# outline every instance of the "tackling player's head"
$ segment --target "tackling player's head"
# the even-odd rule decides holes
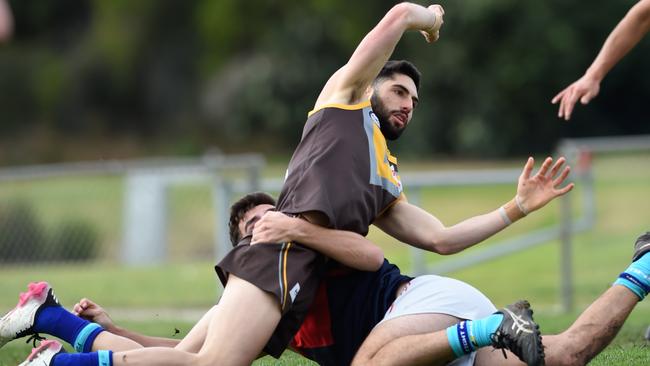
[[[413,111],[418,102],[418,92],[421,74],[413,64],[408,61],[397,61],[391,60],[386,63],[372,83],[372,93],[370,99],[373,111],[377,116],[380,122],[380,128],[385,138],[389,140],[395,140],[400,136],[412,118]]]
[[[262,192],[256,192],[245,195],[231,206],[229,222],[229,233],[232,246],[236,246],[243,237],[252,233],[252,230],[255,223],[266,211],[274,209],[276,204],[275,199],[266,193]]]

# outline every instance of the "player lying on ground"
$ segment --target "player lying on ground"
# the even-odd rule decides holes
[[[331,293],[332,328],[345,327],[351,328],[334,335],[347,334],[347,338],[339,340],[338,347],[329,348],[330,353],[320,353],[321,358],[315,357],[318,362],[325,364],[333,360],[338,364],[349,364],[354,354],[371,329],[382,319],[390,305],[390,316],[395,317],[407,315],[400,304],[409,304],[405,301],[391,305],[397,294],[401,293],[400,299],[416,299],[419,311],[442,314],[446,311],[462,318],[476,318],[493,314],[496,310],[486,297],[472,287],[461,282],[436,276],[421,276],[410,282],[411,278],[400,274],[397,267],[390,264],[382,258],[381,268],[373,272],[359,270],[356,276],[345,277],[346,289]],[[85,299],[75,306],[75,312],[93,320],[110,332],[104,332],[95,324],[90,324],[66,312],[52,297],[48,301],[47,294],[48,284],[30,284],[30,292],[21,295],[21,302],[16,309],[0,321],[0,344],[12,338],[12,334],[26,335],[36,330],[57,334],[64,339],[75,339],[73,343],[78,351],[103,349],[118,350],[134,349],[143,346],[175,346],[180,348],[197,350],[201,348],[205,339],[206,327],[214,309],[207,313],[182,342],[167,339],[146,337],[114,326],[106,314]],[[254,193],[246,196],[234,204],[231,210],[230,228],[233,245],[243,236],[252,236],[254,232],[263,237],[292,240],[299,239],[316,247],[325,243],[348,241],[347,246],[333,246],[332,257],[353,266],[381,253],[377,247],[358,234],[325,229],[274,211],[274,199],[264,193]],[[43,344],[34,354],[41,354],[39,361],[53,355],[56,344],[48,342]],[[521,337],[524,342],[537,341],[538,333]],[[494,342],[506,339],[506,332],[501,332]],[[345,322],[349,318],[356,318],[355,327]],[[87,356],[84,361],[91,364],[98,360]],[[106,352],[98,352],[97,359],[108,356]],[[525,309],[520,309],[524,317],[531,318]],[[420,296],[423,290],[428,292],[426,299]],[[355,251],[336,249],[354,247]],[[47,329],[41,328],[37,324],[47,324]],[[367,299],[377,299],[377,303],[368,302]],[[73,333],[60,332],[66,328]],[[360,307],[350,306],[356,301]],[[415,302],[410,300],[411,310]],[[83,362],[74,357],[74,362]],[[57,316],[47,315],[50,311]]]
[[[569,329],[560,335],[544,337],[548,364],[572,365],[586,363],[609,343],[637,302],[647,294],[650,255],[639,261],[650,249],[650,232],[638,238],[635,244],[634,263],[623,273],[613,286],[587,309]],[[481,340],[493,342],[510,325],[507,321],[499,320],[500,313],[484,319],[462,323],[448,328],[446,332],[427,333],[390,342],[373,355],[372,350],[378,346],[366,341],[355,360],[356,364],[414,364],[424,360],[432,362],[444,363],[480,345]],[[462,297],[465,301],[484,305],[469,305],[480,311],[490,310],[491,304],[481,293],[461,282],[436,276],[421,276],[410,282],[407,289],[403,291],[386,315],[385,321],[375,328],[372,333],[383,333],[391,320],[405,315],[400,313],[402,307],[421,306],[416,312],[438,312],[438,321],[445,322],[445,315],[450,318],[469,306],[456,299]],[[147,337],[114,326],[104,311],[87,300],[83,300],[75,306],[75,311],[104,325],[106,329],[134,340],[140,345],[105,332],[94,340],[92,348],[127,349],[141,346],[174,346],[178,341]],[[45,296],[46,284],[31,286],[29,293],[21,296],[24,306],[14,311],[0,321],[0,330],[5,333],[11,326],[17,327],[17,315],[21,312],[29,318],[29,302],[33,303],[39,293]],[[57,322],[69,322],[68,327],[75,322],[78,333],[71,342],[76,348],[83,347],[83,339],[79,341],[84,328],[97,329],[87,322],[83,328],[79,326],[80,319],[75,318],[57,305],[50,296],[52,310],[60,312]],[[241,227],[248,227],[250,232],[255,223],[272,213],[262,214],[271,208],[269,204],[261,204],[250,209],[243,218]],[[307,232],[300,228],[305,221],[280,216],[274,213],[277,217],[271,220],[280,232]],[[47,360],[60,348],[57,343],[45,342],[33,353],[34,360]],[[479,350],[475,364],[504,364],[503,358],[495,358],[495,352]],[[524,303],[504,309],[507,320],[510,310],[530,318]],[[423,300],[417,288],[427,287],[427,283],[435,284],[428,291],[438,289],[437,294],[430,294],[429,299]],[[190,343],[189,339],[206,331],[201,326],[210,311],[182,342]],[[32,311],[42,316],[42,311],[36,311],[47,307],[47,300],[45,305],[31,306]],[[200,348],[204,337],[197,336],[194,343],[194,348]],[[12,337],[0,331],[0,339],[3,343]],[[50,328],[62,330],[66,326],[49,324]],[[453,310],[446,315],[438,310],[445,307]],[[420,318],[420,322],[434,320],[432,313],[430,318]],[[519,364],[513,356],[507,360],[512,364]],[[468,330],[464,340],[459,328]],[[492,330],[497,324],[499,329],[486,334],[480,332]],[[518,347],[529,347],[534,344],[521,343]],[[418,348],[406,355],[404,349]],[[530,330],[531,324],[518,324]],[[475,342],[464,343],[469,339],[479,339]],[[389,352],[391,348],[402,351],[394,353]],[[23,333],[30,333],[35,329],[29,329]],[[471,364],[471,360],[467,359],[464,364]]]

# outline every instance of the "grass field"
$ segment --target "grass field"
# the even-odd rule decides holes
[[[56,222],[62,215],[73,214],[96,219],[103,236],[105,258],[95,263],[70,265],[52,264],[34,266],[0,265],[0,314],[15,306],[17,295],[29,281],[45,279],[54,285],[61,300],[68,306],[85,295],[120,313],[144,309],[150,310],[151,316],[134,321],[131,317],[115,318],[120,322],[145,333],[162,336],[171,336],[175,327],[186,333],[192,324],[186,319],[157,316],[158,309],[207,309],[217,299],[220,289],[212,268],[213,260],[192,260],[196,255],[188,255],[167,265],[133,268],[121,266],[111,259],[111,254],[119,251],[121,223],[119,217],[122,189],[121,182],[114,178],[99,177],[77,182],[66,181],[22,183],[5,187],[0,191],[0,202],[20,196],[37,201],[44,223]],[[566,328],[584,308],[609,286],[618,273],[628,265],[633,241],[639,233],[650,229],[650,153],[596,156],[594,170],[596,180],[597,220],[594,228],[573,238],[573,278],[575,289],[575,310],[569,314],[560,314],[559,243],[554,241],[519,253],[450,274],[479,288],[499,307],[521,298],[529,299],[544,333],[556,333]],[[184,248],[202,258],[208,258],[212,238],[211,225],[213,221],[206,198],[210,193],[203,187],[177,187],[172,192],[169,205],[177,209],[170,214],[170,252],[181,253]],[[470,215],[489,211],[511,198],[514,193],[513,186],[449,187],[430,189],[423,193],[421,205],[450,225]],[[639,304],[611,346],[590,364],[597,365],[650,365],[650,349],[641,336],[650,322],[650,303],[646,301]],[[484,247],[530,230],[556,224],[559,219],[559,206],[554,203],[480,245]],[[380,232],[372,231],[369,237],[384,249],[387,258],[409,273],[411,255],[405,246],[393,242]],[[30,346],[16,340],[0,351],[0,365],[16,365],[28,354]],[[301,365],[310,363],[286,352],[281,360],[264,359],[255,363],[261,365]],[[446,165],[422,163],[403,167],[402,171],[413,169],[437,169]],[[428,253],[425,260],[431,263],[445,259]],[[578,211],[580,187],[576,188],[573,207]],[[81,193],[94,199],[74,200],[74,192]],[[498,166],[519,166],[519,162],[502,162]],[[270,174],[276,176],[282,170],[270,168]]]

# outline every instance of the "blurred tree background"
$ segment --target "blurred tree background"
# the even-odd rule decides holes
[[[162,0],[11,0],[15,26],[12,41],[0,45],[0,165],[166,155],[197,155],[214,146],[225,152],[257,151],[269,154],[289,154],[298,142],[305,119],[326,79],[345,62],[359,41],[395,2],[383,0],[188,0],[184,1]],[[424,73],[420,107],[409,130],[392,150],[425,159],[433,156],[498,157],[551,152],[559,138],[566,137],[650,133],[650,112],[644,104],[650,95],[650,73],[644,72],[650,58],[650,40],[644,40],[605,78],[600,95],[587,107],[580,106],[569,124],[556,118],[557,107],[550,104],[550,98],[585,72],[607,36],[635,0],[582,2],[576,1],[456,0],[441,2],[447,12],[439,43],[428,46],[418,34],[406,34],[393,56],[414,61]]]

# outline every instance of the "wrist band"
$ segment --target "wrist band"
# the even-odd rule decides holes
[[[507,215],[505,208],[502,206],[498,209],[499,213],[504,222],[505,222],[506,226],[508,226],[512,224],[512,222],[508,216]]]
[[[517,206],[524,216],[527,216],[528,212],[528,211],[524,209],[523,205],[521,204],[520,199],[518,195],[516,195],[515,198],[515,202]]]

